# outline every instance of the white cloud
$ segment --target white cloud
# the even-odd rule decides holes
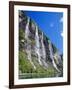
[[[60,22],[61,24],[63,21],[63,17],[61,17]]]
[[[61,32],[61,36],[63,37],[63,32]]]

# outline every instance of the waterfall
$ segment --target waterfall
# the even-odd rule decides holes
[[[38,56],[38,60],[40,65],[42,65],[40,52],[40,44],[39,40],[38,29],[37,24],[36,26],[35,39],[36,44],[35,47],[35,51]]]
[[[30,31],[29,30],[29,26],[30,18],[28,16],[27,23],[25,31],[25,38],[27,41],[26,46],[27,44],[26,49],[26,51],[28,60],[30,60],[30,62],[34,68],[35,70],[36,68],[37,67],[33,64],[31,56],[31,47],[29,37],[28,38]]]
[[[43,64],[46,66],[44,67],[48,67],[47,63],[45,62],[46,60],[46,55],[45,46],[43,40],[43,33],[42,31],[42,36],[41,40],[42,50],[41,49],[43,60]]]
[[[26,26],[25,33],[25,39],[29,41],[29,37],[28,39],[29,33],[29,26],[30,18],[28,17]]]
[[[42,37],[41,41],[42,47],[42,51],[44,60],[46,60],[46,54],[45,47],[43,41],[43,31],[42,33]]]
[[[56,60],[57,64],[62,63],[61,57],[59,53],[60,52],[56,52],[54,55],[54,57]]]
[[[31,60],[31,45],[29,44],[30,42],[29,37],[28,39],[29,33],[29,24],[30,18],[28,18],[26,27],[25,32],[25,39],[27,40],[27,44],[26,48],[27,46],[26,50],[27,54],[29,60]]]
[[[53,65],[58,72],[60,72],[60,70],[58,69],[53,57],[53,52],[51,42],[49,40],[49,47],[50,53],[50,57],[52,60]]]

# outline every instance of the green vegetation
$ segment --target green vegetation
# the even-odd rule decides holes
[[[19,29],[19,40],[25,39],[24,38],[24,33],[23,29]]]
[[[24,46],[24,39],[25,41],[24,37],[24,33],[23,29],[19,29],[19,50],[22,50]]]
[[[19,71],[21,71],[19,75],[19,78],[23,79],[26,78],[41,78],[52,77],[56,76],[57,72],[56,71],[53,67],[50,67],[47,69],[42,66],[40,66],[38,62],[37,63],[37,59],[36,61],[34,57],[32,61],[35,65],[36,66],[36,70],[34,69],[30,62],[27,58],[26,52],[22,51],[20,51],[19,54]]]
[[[31,64],[27,58],[26,53],[21,51],[19,53],[19,70],[23,73],[31,73],[33,70],[33,68]]]

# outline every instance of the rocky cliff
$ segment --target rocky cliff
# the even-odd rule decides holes
[[[26,16],[24,12],[23,11],[19,11],[19,78],[34,78],[49,77],[62,77],[63,75],[63,64],[62,55],[59,55],[57,48],[53,45],[49,38],[47,37],[46,36],[38,26],[36,22],[31,19],[30,17]]]

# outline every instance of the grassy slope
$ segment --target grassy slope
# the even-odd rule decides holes
[[[20,51],[19,54],[19,66],[20,74],[22,74],[23,72],[23,75],[20,76],[20,78],[39,78],[48,77],[52,77],[56,76],[56,72],[57,73],[55,69],[52,67],[50,67],[46,69],[44,67],[40,66],[38,62],[35,60],[34,59],[32,60],[36,67],[36,70],[34,70],[34,69],[30,62],[27,58],[27,56],[25,52],[24,51]],[[24,76],[24,72],[25,74]]]

